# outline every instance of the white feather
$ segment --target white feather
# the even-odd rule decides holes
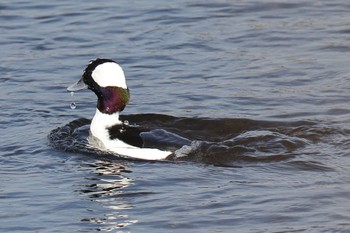
[[[122,123],[119,119],[119,113],[110,114],[112,115],[102,113],[96,108],[96,113],[91,123],[90,130],[91,137],[89,141],[94,146],[114,152],[118,154],[135,158],[149,160],[160,160],[164,159],[172,153],[168,151],[162,151],[158,149],[150,148],[141,148],[130,145],[118,139],[110,140],[107,128],[113,125]]]
[[[127,89],[127,86],[124,73],[122,69],[117,63],[113,62],[107,62],[99,65],[94,69],[91,75],[97,84],[101,87],[113,86],[120,87],[126,89]]]

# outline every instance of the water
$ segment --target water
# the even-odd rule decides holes
[[[1,1],[0,6],[1,57],[0,68],[2,91],[0,101],[2,108],[0,115],[1,141],[0,164],[0,232],[271,232],[348,232],[350,227],[349,192],[349,158],[350,118],[348,101],[350,84],[348,59],[350,32],[349,4],[345,1],[263,1],[217,1],[210,3],[195,1],[166,2],[162,1],[133,2],[127,1],[96,3],[96,1],[50,2],[38,1]],[[182,154],[165,162],[149,162],[126,160],[97,152],[83,145],[89,122],[94,113],[96,100],[94,94],[88,91],[75,94],[74,99],[66,91],[66,87],[78,80],[88,61],[97,57],[113,58],[124,68],[131,93],[131,103],[125,108],[123,120],[169,131],[190,139],[192,143],[181,150]],[[75,120],[82,125],[82,129],[73,133],[68,130],[66,136],[53,145],[48,138],[52,130],[65,126]],[[74,101],[78,107],[73,110],[68,105]]]

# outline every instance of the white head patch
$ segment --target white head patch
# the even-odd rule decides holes
[[[127,89],[126,81],[125,78],[124,73],[122,69],[117,63],[113,62],[107,62],[99,65],[94,69],[91,75],[95,82],[101,87],[113,86],[120,87],[126,89]]]

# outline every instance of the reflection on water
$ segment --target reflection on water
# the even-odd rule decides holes
[[[102,217],[88,217],[81,219],[82,222],[86,222],[96,224],[99,231],[105,231],[109,232],[114,230],[118,230],[118,232],[123,232],[122,229],[130,225],[138,222],[138,221],[129,217],[124,211],[125,210],[133,209],[135,207],[129,201],[129,199],[124,197],[131,195],[137,195],[137,194],[126,191],[126,188],[133,184],[133,181],[123,174],[131,171],[126,170],[124,166],[120,164],[111,162],[97,162],[93,164],[84,164],[93,168],[94,168],[93,176],[86,178],[83,185],[78,191],[81,195],[85,195],[93,201],[100,203],[102,208],[106,209],[106,210]],[[91,214],[95,213],[92,209]]]

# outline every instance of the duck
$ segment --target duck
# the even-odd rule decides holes
[[[144,136],[149,130],[149,129],[127,124],[119,119],[120,113],[124,110],[130,99],[130,92],[126,82],[125,74],[122,68],[118,63],[111,59],[103,58],[98,58],[89,62],[84,71],[81,78],[75,83],[67,88],[67,92],[75,92],[88,89],[94,92],[97,97],[97,102],[96,111],[90,125],[89,135],[88,140],[89,144],[98,149],[108,151],[124,157],[146,160],[164,160],[173,153],[171,151],[150,147],[145,147]]]

